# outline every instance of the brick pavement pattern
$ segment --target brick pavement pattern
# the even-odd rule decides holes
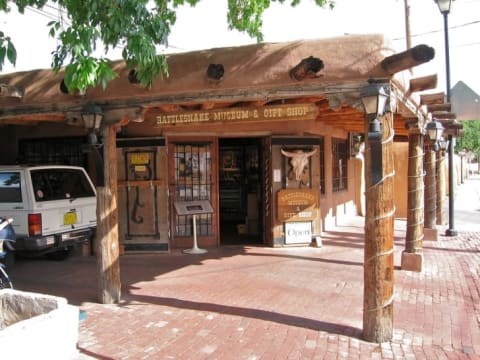
[[[12,272],[17,289],[42,292],[65,297],[85,312],[85,319],[80,322],[78,359],[370,359],[480,359],[480,232],[462,232],[456,237],[440,237],[439,241],[424,241],[424,270],[420,273],[400,270],[401,252],[404,248],[404,224],[396,225],[395,250],[394,334],[392,342],[379,344],[362,341],[363,273],[363,225],[352,223],[324,233],[322,248],[275,248],[228,246],[212,249],[202,255],[191,255],[178,252],[170,254],[130,254],[121,257],[122,303],[117,305],[103,305],[96,303],[96,267],[94,257],[74,257],[65,262],[50,262],[43,260],[19,261]]]

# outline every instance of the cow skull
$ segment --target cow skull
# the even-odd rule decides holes
[[[294,172],[296,181],[301,181],[303,173],[307,165],[308,165],[309,157],[313,155],[316,151],[316,149],[308,152],[304,152],[303,150],[288,151],[281,149],[281,153],[286,157],[290,158],[290,164]]]

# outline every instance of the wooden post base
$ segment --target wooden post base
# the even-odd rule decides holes
[[[438,229],[424,228],[424,239],[422,240],[433,241],[438,241]]]
[[[402,252],[401,265],[401,269],[404,270],[410,271],[421,272],[423,268],[423,254],[413,253],[409,253],[404,251]]]

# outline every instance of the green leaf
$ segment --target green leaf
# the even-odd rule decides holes
[[[15,66],[16,62],[17,54],[16,50],[12,42],[8,38],[7,43],[6,55],[10,63]]]
[[[5,62],[6,50],[5,46],[2,45],[0,48],[0,70],[2,70]]]

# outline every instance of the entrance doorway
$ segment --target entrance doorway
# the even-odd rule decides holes
[[[263,218],[262,213],[262,180],[260,164],[261,138],[225,138],[219,140],[219,187],[220,209],[219,213],[220,227],[220,241],[221,245],[232,244],[258,244],[262,243]]]

